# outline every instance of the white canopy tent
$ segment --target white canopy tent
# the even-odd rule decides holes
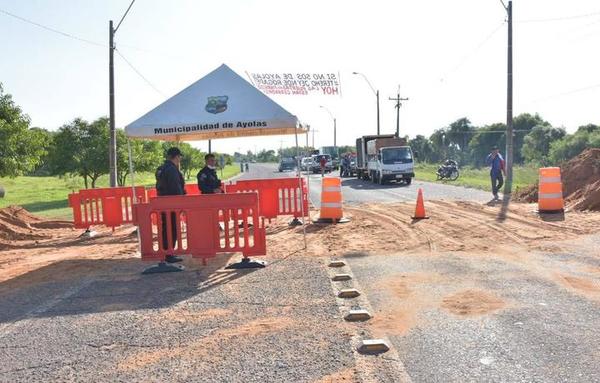
[[[189,141],[239,137],[294,134],[296,138],[296,148],[299,155],[298,134],[307,132],[298,119],[224,64],[126,126],[125,132],[129,139],[133,138],[172,141]],[[129,160],[132,178],[132,185],[134,185],[134,172],[130,149]],[[301,175],[298,169],[298,176],[300,195],[302,200],[303,189],[301,185]]]
[[[224,64],[215,70],[183,90],[133,122],[127,125],[125,129],[126,135],[132,138],[179,141],[184,140],[202,140],[237,137],[295,134],[306,131],[295,116],[291,114],[229,68]]]

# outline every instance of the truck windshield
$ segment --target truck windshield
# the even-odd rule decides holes
[[[382,150],[382,160],[383,164],[411,163],[412,161],[412,156],[411,152],[409,148],[391,148]]]

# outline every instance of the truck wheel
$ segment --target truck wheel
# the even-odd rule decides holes
[[[413,178],[405,178],[404,180],[407,186],[410,185],[411,185],[412,179]]]

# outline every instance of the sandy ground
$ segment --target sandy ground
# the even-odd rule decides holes
[[[504,210],[501,204],[490,205],[472,202],[430,201],[425,203],[426,212],[431,218],[423,220],[413,220],[414,204],[407,203],[395,204],[366,204],[357,206],[345,207],[344,213],[351,221],[345,224],[331,225],[311,225],[306,228],[309,240],[307,255],[318,256],[358,256],[368,254],[390,254],[400,252],[441,252],[445,251],[482,253],[504,251],[509,252],[515,249],[544,249],[560,251],[560,241],[576,238],[580,235],[600,232],[600,214],[591,212],[570,212],[565,215],[547,215],[541,218],[534,210],[535,205],[514,203]],[[285,230],[278,226],[273,226],[268,229],[271,250],[284,253],[298,242],[294,239],[303,233],[301,227],[293,231]]]
[[[349,223],[333,225],[314,224],[290,229],[286,224],[288,217],[273,221],[267,228],[269,257],[280,258],[296,254],[318,257],[355,256],[378,254],[437,252],[516,253],[520,250],[541,250],[558,252],[563,249],[561,242],[583,235],[600,232],[600,213],[586,212],[569,212],[563,216],[549,215],[541,219],[534,210],[535,205],[513,203],[504,213],[501,205],[489,205],[472,202],[429,201],[425,204],[429,220],[413,220],[414,204],[405,203],[393,204],[368,204],[344,208],[345,216],[351,219]],[[0,243],[0,282],[7,281],[30,271],[64,260],[132,258],[137,250],[137,239],[131,226],[124,226],[113,232],[104,228],[97,228],[97,236],[92,238],[79,237],[83,231],[72,229],[65,221],[45,221],[29,217],[18,222],[36,219],[16,232],[23,238],[16,238]],[[87,270],[78,268],[74,264],[73,269],[56,271],[46,277],[55,278],[74,273],[101,272],[102,269]],[[308,250],[302,251],[302,231],[306,229]],[[570,279],[566,283],[582,286],[586,283]],[[43,274],[37,274],[37,278],[46,278]],[[312,215],[317,216],[318,212],[313,211]]]
[[[427,201],[426,208],[429,220],[411,220],[415,204],[368,204],[344,208],[350,223],[289,228],[285,217],[270,223],[267,228],[267,243],[270,261],[294,261],[294,257],[321,259],[340,257],[360,259],[373,255],[383,257],[401,254],[410,256],[419,262],[435,264],[437,257],[453,253],[459,260],[455,266],[483,264],[496,258],[529,271],[534,275],[590,301],[600,302],[600,256],[595,243],[584,240],[588,235],[600,233],[600,213],[568,212],[563,216],[538,216],[534,211],[535,205],[511,204],[508,208],[471,202]],[[138,283],[133,274],[145,266],[136,256],[137,239],[131,226],[121,227],[114,232],[101,228],[95,238],[80,237],[82,231],[71,229],[66,222],[43,221],[31,216],[23,216],[15,220],[4,217],[12,234],[0,241],[0,297],[36,286],[54,282],[100,278],[108,283]],[[477,284],[461,284],[459,289],[449,288],[442,294],[433,294],[430,286],[451,287],[452,275],[434,270],[400,273],[379,278],[370,288],[393,297],[395,303],[376,311],[376,317],[363,328],[376,336],[404,336],[417,327],[423,319],[421,314],[434,306],[458,319],[485,316],[519,304]],[[167,354],[191,363],[201,357],[210,359],[220,343],[225,342],[234,346],[239,339],[272,339],[275,334],[309,331],[302,319],[290,317],[284,306],[276,306],[275,310],[266,309],[246,315],[240,323],[226,327],[213,325],[208,334],[191,343],[156,347],[124,355],[115,366],[124,375],[162,364]],[[182,305],[159,311],[160,320],[186,327],[202,326],[206,323],[218,323],[231,315],[236,306],[215,305],[193,311]],[[221,286],[229,298],[241,297],[235,282],[222,285],[230,277],[218,271],[227,261],[219,260],[210,264],[202,273],[203,285]],[[321,382],[358,381],[356,368],[349,366],[321,377]],[[575,252],[585,255],[585,259],[568,258],[568,269],[533,254],[538,252],[557,254]],[[97,312],[135,312],[131,304],[117,300],[103,303]],[[309,304],[327,305],[318,291]],[[321,349],[327,350],[326,338],[314,338]],[[302,251],[302,233],[307,232],[308,250]],[[350,330],[342,322],[336,331],[348,335]],[[127,272],[115,272],[115,264],[128,266]],[[197,262],[189,266],[200,275],[202,268]],[[294,300],[299,291],[284,293]],[[515,276],[507,272],[501,276],[508,279]],[[256,286],[258,282],[248,280],[249,286]],[[116,297],[121,291],[111,291]],[[241,298],[231,303],[239,305]]]

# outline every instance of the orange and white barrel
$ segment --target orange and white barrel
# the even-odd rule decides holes
[[[564,204],[562,188],[561,173],[559,167],[539,168],[539,179],[538,202],[538,211],[543,212],[562,211],[564,208]]]
[[[341,183],[340,177],[326,177],[322,179],[321,205],[320,214],[320,220],[338,220],[343,218]]]

